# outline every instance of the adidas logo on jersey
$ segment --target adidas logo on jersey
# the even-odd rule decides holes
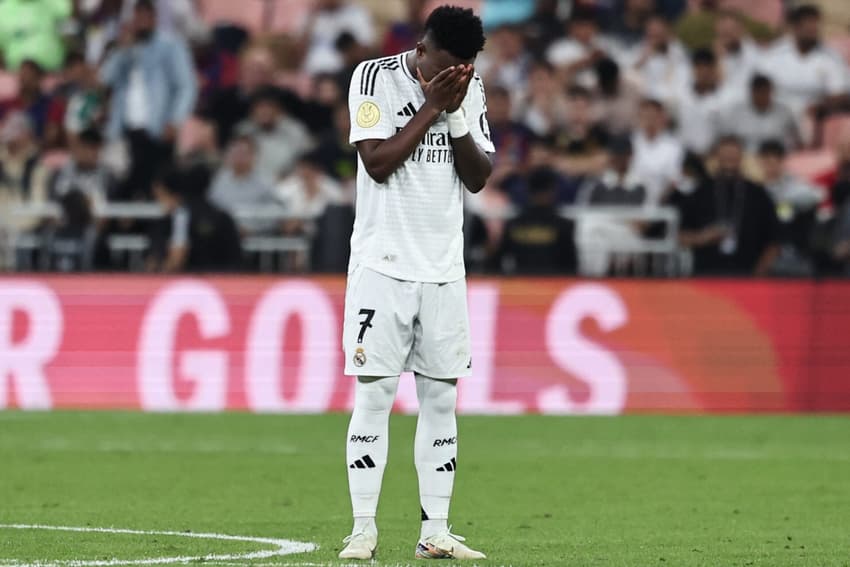
[[[365,455],[360,459],[355,460],[349,467],[351,469],[358,469],[375,468],[376,465],[369,455]]]
[[[402,110],[396,113],[398,116],[411,117],[415,115],[417,111],[413,104],[409,101]]]
[[[452,457],[451,461],[440,467],[435,470],[438,472],[451,472],[457,470],[456,459]]]

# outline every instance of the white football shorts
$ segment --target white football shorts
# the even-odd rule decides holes
[[[345,374],[355,376],[394,376],[406,371],[412,371],[435,379],[452,379],[471,375],[471,351],[465,277],[449,283],[427,283],[398,280],[363,267],[357,267],[348,276],[345,303],[343,338],[343,348],[345,352]]]

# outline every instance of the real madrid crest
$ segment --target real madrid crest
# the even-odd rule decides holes
[[[360,367],[364,366],[366,362],[366,356],[363,348],[358,346],[353,357],[353,362],[355,366]]]
[[[369,101],[365,101],[360,104],[356,114],[356,123],[362,128],[370,128],[376,125],[380,119],[380,111],[377,105]]]

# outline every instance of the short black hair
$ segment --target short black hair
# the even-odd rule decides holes
[[[426,33],[430,35],[438,47],[461,59],[470,59],[476,56],[483,48],[486,41],[481,20],[472,10],[454,6],[443,5],[433,10],[427,19],[424,28]]]
[[[692,56],[692,61],[693,65],[709,65],[714,66],[718,62],[715,54],[710,48],[700,48],[695,50]]]
[[[78,137],[79,142],[88,146],[95,146],[99,147],[103,145],[104,141],[103,136],[99,130],[95,128],[87,128],[80,133]]]
[[[84,64],[86,61],[84,56],[82,52],[74,50],[67,53],[64,59],[63,63],[63,67],[66,68],[74,66],[80,64]]]
[[[575,23],[583,23],[597,25],[597,19],[593,10],[589,8],[578,8],[573,11],[568,20],[568,25],[571,25]]]
[[[633,155],[633,144],[629,135],[619,135],[613,137],[608,144],[608,150],[611,155],[628,156]]]
[[[156,6],[154,0],[137,0],[133,8],[135,12],[136,11],[146,11],[155,15],[156,11]]]
[[[807,19],[821,19],[822,14],[818,6],[811,4],[804,4],[797,6],[788,12],[787,18],[789,23],[793,24],[797,24]]]
[[[162,187],[167,193],[178,197],[186,201],[193,201],[203,199],[210,185],[212,176],[208,167],[202,164],[192,165],[174,165],[166,166],[158,171],[155,178],[156,183]]]
[[[266,86],[259,89],[250,99],[250,105],[252,108],[261,103],[272,103],[276,105],[281,109],[284,109],[283,100],[283,95],[280,89],[274,86]]]
[[[23,60],[20,64],[20,68],[24,67],[28,67],[32,69],[36,74],[42,77],[46,74],[44,67],[34,59],[27,58]]]
[[[773,84],[772,80],[766,75],[757,73],[752,78],[750,84],[750,88],[753,89],[772,88]]]
[[[768,139],[761,143],[759,147],[758,154],[761,156],[773,156],[781,158],[784,158],[787,152],[783,143],[777,139]]]
[[[356,46],[358,42],[356,38],[352,33],[348,31],[344,31],[338,35],[334,43],[334,46],[337,52],[343,53]]]
[[[557,188],[559,181],[558,175],[555,170],[548,166],[540,166],[530,170],[527,180],[529,194],[537,194],[550,192],[554,192]]]

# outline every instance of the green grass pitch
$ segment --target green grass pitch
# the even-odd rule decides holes
[[[642,566],[850,566],[850,419],[838,417],[673,417],[562,418],[557,417],[461,417],[459,469],[452,512],[454,530],[490,556],[485,565]],[[0,413],[0,524],[119,528],[291,539],[319,544],[318,552],[245,560],[245,554],[269,549],[269,544],[157,534],[127,534],[0,528],[0,565],[78,566],[181,557],[214,565],[339,565],[335,558],[350,527],[344,451],[347,416],[149,415],[126,413]],[[378,518],[381,535],[376,565],[422,565],[412,557],[418,533],[419,510],[412,450],[415,417],[392,417],[391,451]],[[215,560],[210,555],[241,558]]]

